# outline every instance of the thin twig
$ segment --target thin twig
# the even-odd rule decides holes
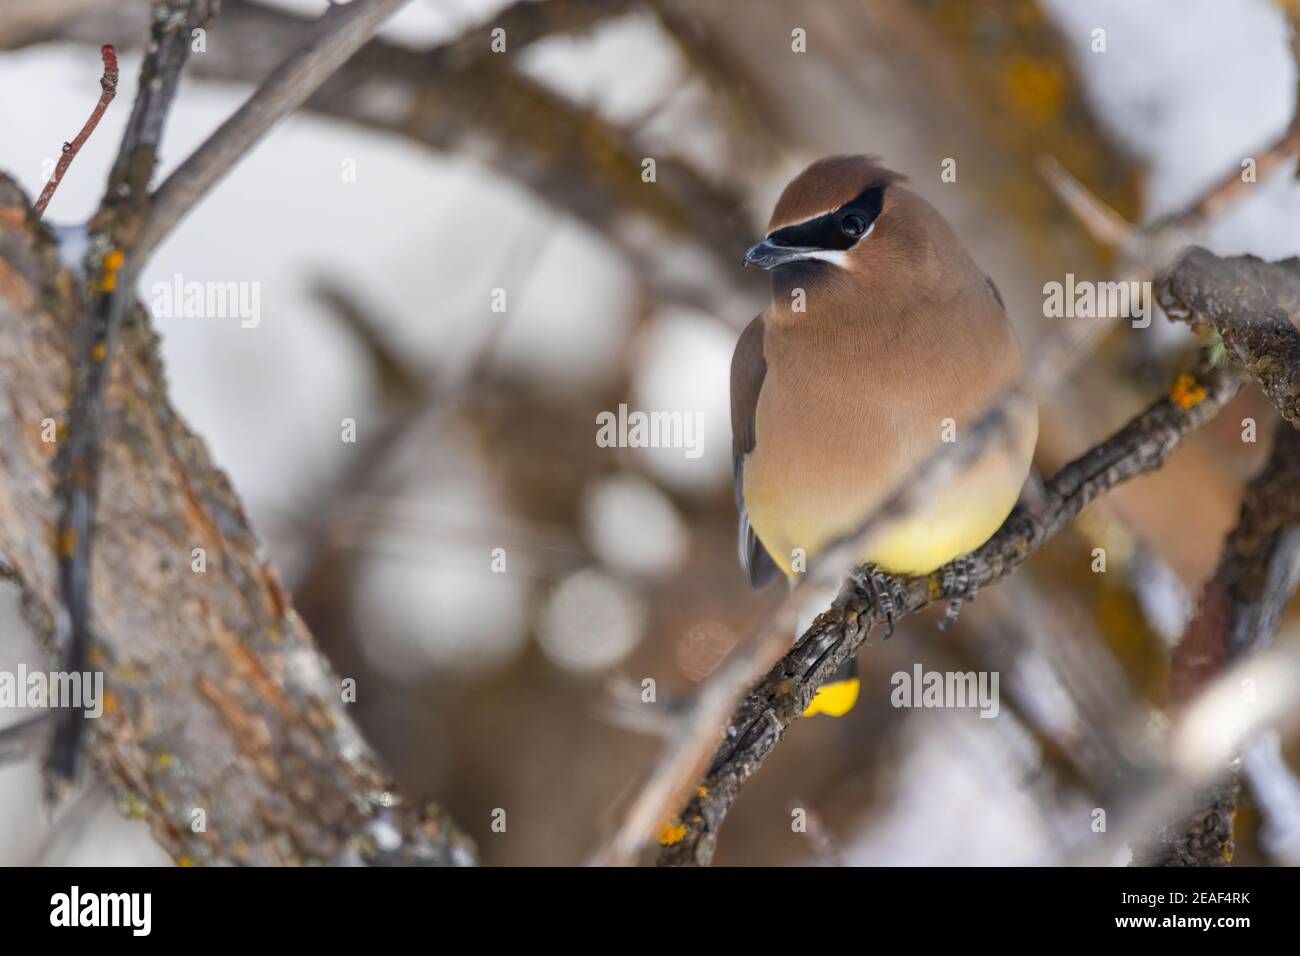
[[[303,104],[303,109],[444,153],[468,149],[502,176],[518,181],[542,200],[605,235],[630,262],[658,300],[687,304],[719,317],[752,314],[759,288],[741,268],[735,250],[748,244],[755,230],[738,185],[718,182],[681,157],[667,156],[646,144],[641,133],[624,123],[616,124],[550,89],[546,84],[516,68],[520,51],[545,36],[583,31],[630,9],[622,0],[519,0],[467,34],[427,50],[417,50],[380,38],[372,39]],[[204,55],[191,59],[188,75],[226,82],[244,82],[249,75],[267,76],[311,29],[311,18],[249,0],[223,0],[220,29]],[[110,35],[121,51],[136,39],[124,31],[131,18],[98,10],[45,35],[44,39],[97,44]],[[663,253],[665,234],[672,243],[688,243],[710,262],[710,268],[685,270]],[[499,27],[508,31],[509,56],[492,53],[488,30]],[[642,159],[658,156],[656,188],[641,188]]]
[[[1080,182],[1054,157],[1047,156],[1040,159],[1039,170],[1044,179],[1089,234],[1096,240],[1119,251],[1121,255],[1120,271],[1124,278],[1146,279],[1165,268],[1209,224],[1239,200],[1245,187],[1270,175],[1300,153],[1300,14],[1291,11],[1287,16],[1290,33],[1290,48],[1297,75],[1293,113],[1286,129],[1254,157],[1254,178],[1247,180],[1241,168],[1231,167],[1179,210],[1139,227],[1126,222],[1123,217]]]
[[[46,711],[19,723],[0,729],[0,766],[25,759],[39,752],[45,745],[47,733],[55,712]]]
[[[1091,237],[1106,246],[1119,247],[1128,241],[1136,229],[1124,217],[1094,194],[1072,174],[1054,156],[1043,156],[1037,161],[1040,174]]]
[[[349,4],[331,6],[314,25],[307,40],[265,79],[253,95],[171,174],[156,191],[138,250],[145,257],[236,163],[281,119],[298,107],[372,37],[380,24],[408,0],[355,0]]]
[[[119,75],[116,53],[114,47],[106,44],[100,48],[104,69],[100,82],[101,95],[85,124],[73,140],[64,144],[60,158],[51,177],[44,187],[33,208],[36,216],[41,217],[68,169],[82,147],[93,133],[108,106],[115,97]]]
[[[215,0],[189,0],[185,3],[156,2],[153,8],[150,47],[143,61],[137,95],[101,206],[91,224],[92,240],[86,263],[89,323],[83,353],[75,373],[73,399],[68,418],[68,439],[60,451],[62,509],[57,544],[61,598],[60,612],[56,618],[58,640],[65,657],[64,668],[72,673],[85,671],[92,641],[90,597],[92,548],[104,417],[104,396],[114,347],[128,301],[132,299],[138,260],[133,254],[147,200],[147,189],[155,168],[162,131],[191,48],[191,31],[208,23],[215,10]],[[84,720],[80,709],[70,709],[58,722],[47,763],[49,795],[56,797],[74,777]]]
[[[407,0],[357,0],[344,6],[332,6],[317,22],[310,37],[259,88],[150,198],[145,194],[154,171],[162,129],[190,48],[190,34],[215,14],[215,0],[191,0],[183,7],[162,1],[154,6],[153,39],[142,72],[139,93],[94,231],[102,240],[92,243],[87,272],[92,279],[90,345],[79,371],[69,428],[64,506],[58,542],[63,599],[59,625],[69,670],[83,670],[90,646],[90,567],[102,431],[104,390],[114,345],[139,268],[158,243],[206,191],[278,121],[309,96],[372,35],[382,21]],[[78,711],[71,711],[56,733],[49,762],[53,777],[66,782],[73,777],[82,724]]]

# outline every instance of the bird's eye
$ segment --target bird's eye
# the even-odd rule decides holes
[[[865,231],[867,227],[866,220],[861,216],[855,213],[851,213],[846,215],[842,218],[840,226],[841,230],[846,236],[855,237],[861,236]]]

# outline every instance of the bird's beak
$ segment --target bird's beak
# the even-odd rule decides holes
[[[764,239],[749,249],[743,259],[745,266],[753,265],[766,270],[770,270],[780,265],[812,257],[820,250],[810,247],[798,247],[781,245],[768,239]]]

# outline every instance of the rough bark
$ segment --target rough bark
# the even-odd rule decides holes
[[[108,384],[93,590],[96,643],[89,666],[104,673],[105,714],[88,722],[90,755],[126,811],[147,821],[160,845],[181,863],[329,863],[358,859],[374,862],[471,863],[472,845],[437,808],[412,808],[395,795],[382,767],[347,715],[338,680],[319,653],[249,525],[239,498],[208,452],[170,406],[155,339],[138,303],[129,312]],[[53,460],[64,430],[73,360],[78,353],[85,313],[77,278],[61,268],[52,238],[32,217],[29,201],[12,181],[0,179],[0,556],[21,589],[30,624],[49,642],[59,588],[53,541],[60,514]],[[42,440],[50,420],[60,425],[55,443]],[[207,569],[195,572],[195,549],[203,549]],[[205,829],[195,832],[195,810],[203,810]]]
[[[1300,258],[1270,263],[1250,255],[1221,259],[1201,247],[1192,247],[1164,278],[1159,289],[1159,302],[1171,319],[1199,326],[1212,326],[1222,339],[1229,360],[1252,376],[1287,421],[1300,428],[1300,331],[1296,326],[1296,317],[1300,317]]]

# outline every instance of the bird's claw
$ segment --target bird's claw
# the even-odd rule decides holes
[[[885,639],[889,639],[894,634],[897,606],[904,603],[906,595],[904,589],[897,579],[881,570],[877,565],[865,564],[855,569],[851,574],[851,578],[858,589],[866,593],[884,618],[886,625]]]
[[[978,591],[978,586],[973,582],[974,569],[974,560],[967,554],[955,559],[943,568],[943,579],[942,583],[943,593],[949,597],[950,601],[940,626],[941,631],[949,629],[957,620],[963,601],[973,600]]]

